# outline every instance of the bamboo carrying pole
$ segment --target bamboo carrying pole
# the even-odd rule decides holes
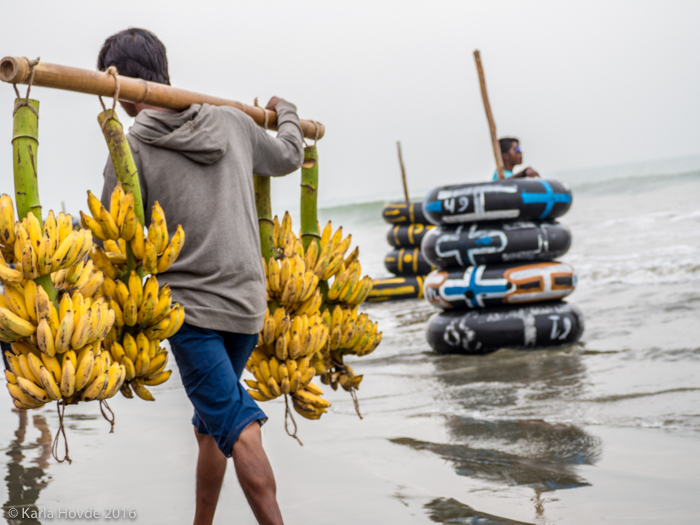
[[[17,217],[20,221],[31,212],[43,227],[42,209],[39,197],[37,164],[38,148],[38,123],[39,101],[31,99],[27,101],[29,105],[17,106],[20,101],[16,100],[12,135],[15,199],[17,210]],[[58,307],[57,300],[57,293],[48,274],[34,279],[47,293],[50,300],[54,302],[54,306]]]
[[[397,141],[398,156],[401,170],[403,186],[405,199],[406,203],[410,201],[409,196],[407,185],[407,181],[406,176],[405,169],[402,157],[401,145],[400,141]]]
[[[479,79],[481,92],[489,127],[492,145],[497,168],[498,179],[501,180],[505,178],[504,171],[504,167],[502,155],[496,132],[496,125],[492,113],[488,96],[484,74],[479,50],[475,50],[474,53]]]
[[[304,161],[301,172],[301,195],[300,199],[301,231],[302,241],[305,251],[312,242],[316,242],[320,252],[320,247],[317,208],[318,186],[318,153],[315,145],[304,148]]]
[[[259,125],[264,125],[267,117],[267,129],[277,130],[277,116],[276,112],[226,99],[197,93],[172,87],[167,85],[123,76],[119,76],[120,89],[119,100],[178,110],[183,110],[194,104],[209,104],[217,106],[228,106],[237,108],[249,115]],[[110,74],[41,62],[34,69],[33,85],[59,89],[95,95],[112,97],[115,91],[115,80]],[[28,82],[30,74],[29,61],[23,57],[5,57],[0,62],[0,81],[17,84]],[[308,120],[301,120],[300,124],[305,137],[311,139],[321,139],[325,133],[325,128],[322,124]]]

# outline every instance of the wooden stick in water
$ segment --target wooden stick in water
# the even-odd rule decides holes
[[[120,75],[120,100],[178,110],[183,110],[194,104],[209,104],[217,106],[229,106],[234,107],[248,114],[259,125],[264,125],[267,117],[267,128],[273,130],[277,130],[277,116],[276,112],[230,100],[179,89],[163,84],[127,77]],[[115,79],[106,73],[41,62],[34,69],[33,85],[102,96],[113,97],[115,89]],[[28,82],[30,72],[29,61],[22,57],[5,57],[0,62],[0,78],[3,82],[19,84]],[[300,124],[305,138],[318,140],[324,136],[325,128],[322,124],[309,120],[301,120]]]
[[[402,158],[401,144],[400,141],[397,141],[397,145],[399,161],[401,170],[403,186],[405,199],[406,202],[409,202],[409,195],[407,186],[407,182],[404,164]]]
[[[475,50],[474,53],[479,79],[481,92],[489,127],[492,145],[497,168],[498,179],[501,180],[505,178],[502,154],[498,140],[496,130],[496,125],[492,113],[488,96],[484,74],[479,50]]]

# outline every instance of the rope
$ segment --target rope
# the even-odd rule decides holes
[[[303,446],[303,444],[297,436],[297,426],[290,408],[288,400],[288,396],[286,394],[284,395],[285,401],[285,429],[288,435],[294,438],[299,442],[300,446]],[[288,425],[288,419],[291,420],[294,427],[294,433],[290,432]]]
[[[34,107],[29,104],[29,99],[30,93],[34,78],[35,70],[36,65],[38,65],[40,61],[40,57],[38,57],[34,60],[28,61],[30,72],[26,96],[23,101],[17,87],[17,84],[13,84],[17,99],[13,113],[13,118],[20,107],[26,106],[35,114],[38,120],[39,116],[38,113]]]
[[[360,411],[359,402],[357,396],[356,390],[355,388],[351,388],[350,390],[350,394],[352,398],[356,412],[360,419],[362,420],[363,418]]]
[[[100,400],[100,409],[104,419],[108,421],[111,426],[109,433],[114,433],[115,420],[115,416],[112,410],[109,406],[106,400]],[[105,409],[111,414],[111,418],[106,415]]]
[[[119,76],[117,70],[115,66],[109,66],[106,71],[106,73],[112,76],[115,80],[115,89],[113,97],[113,105],[111,111],[110,116],[104,119],[102,125],[103,132],[106,125],[109,120],[114,120],[121,124],[119,120],[116,115],[116,107],[118,100],[120,89],[120,85]],[[107,108],[101,96],[98,97],[105,113],[107,112]]]
[[[69,456],[69,449],[64,424],[65,400],[62,399],[57,402],[57,409],[59,421],[59,427],[52,445],[52,455],[55,460],[60,463],[67,461],[72,465],[72,461]],[[62,434],[65,445],[64,450],[64,455],[63,459],[59,459],[58,457],[59,439]]]
[[[264,114],[264,122],[263,126],[265,130],[268,130],[269,117],[266,109],[261,107],[258,102],[258,97],[255,97],[254,102],[254,107],[259,107],[257,108],[263,109],[262,110]]]

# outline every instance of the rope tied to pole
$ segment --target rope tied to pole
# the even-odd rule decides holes
[[[34,107],[29,104],[29,97],[34,78],[36,64],[37,66],[40,61],[40,57],[30,61],[27,58],[30,71],[30,75],[29,75],[27,91],[24,100],[22,98],[17,87],[17,84],[13,84],[14,89],[17,97],[13,114],[13,118],[20,107],[28,107],[36,116],[38,120],[39,116],[38,113]]]
[[[115,419],[115,415],[114,413],[108,404],[106,400],[100,400],[100,405],[99,403],[100,408],[103,418],[109,422],[111,426],[109,433],[114,433]],[[105,409],[111,414],[111,418],[105,413]]]
[[[321,125],[319,121],[311,120],[315,127],[315,131],[314,142],[313,146],[315,147],[319,138]],[[303,138],[303,143],[306,148],[310,147],[307,142],[305,138]]]
[[[301,447],[303,444],[297,435],[297,425],[295,421],[291,410],[289,406],[288,397],[285,393],[284,397],[285,401],[285,429],[288,435],[296,439]],[[294,430],[293,432],[290,432],[288,425],[288,420],[291,420]]]
[[[64,424],[64,414],[66,405],[65,400],[62,399],[57,402],[57,409],[59,421],[59,428],[54,439],[52,446],[52,455],[55,460],[60,463],[66,461],[70,464],[72,464],[72,460],[69,456],[69,449]],[[63,437],[64,445],[64,457],[60,460],[58,456],[59,442],[61,434]]]
[[[107,74],[111,75],[115,80],[115,89],[113,97],[113,105],[109,117],[105,119],[102,125],[103,132],[106,125],[109,120],[114,120],[120,124],[121,124],[116,114],[116,107],[118,100],[120,89],[120,84],[118,72],[115,66],[109,66],[105,72]],[[101,96],[98,96],[104,112],[106,113],[108,111],[106,106]]]
[[[264,130],[268,131],[269,118],[268,113],[266,109],[259,105],[258,101],[258,97],[255,97],[254,102],[254,107],[258,107],[263,111],[264,117],[264,122],[263,126]]]

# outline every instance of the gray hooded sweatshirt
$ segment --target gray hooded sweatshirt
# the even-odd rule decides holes
[[[177,114],[148,110],[140,112],[127,137],[138,169],[146,217],[146,225],[150,224],[152,205],[158,200],[164,211],[171,237],[179,223],[185,231],[185,243],[177,260],[166,273],[158,275],[159,284],[169,283],[174,299],[185,307],[186,323],[203,328],[254,335],[262,329],[266,307],[266,283],[263,269],[252,175],[281,176],[299,169],[303,160],[303,137],[294,104],[282,101],[277,105],[278,137],[272,137],[243,112],[233,108],[197,104]],[[116,178],[112,163],[109,159],[105,169],[102,202],[107,204],[116,185]]]

